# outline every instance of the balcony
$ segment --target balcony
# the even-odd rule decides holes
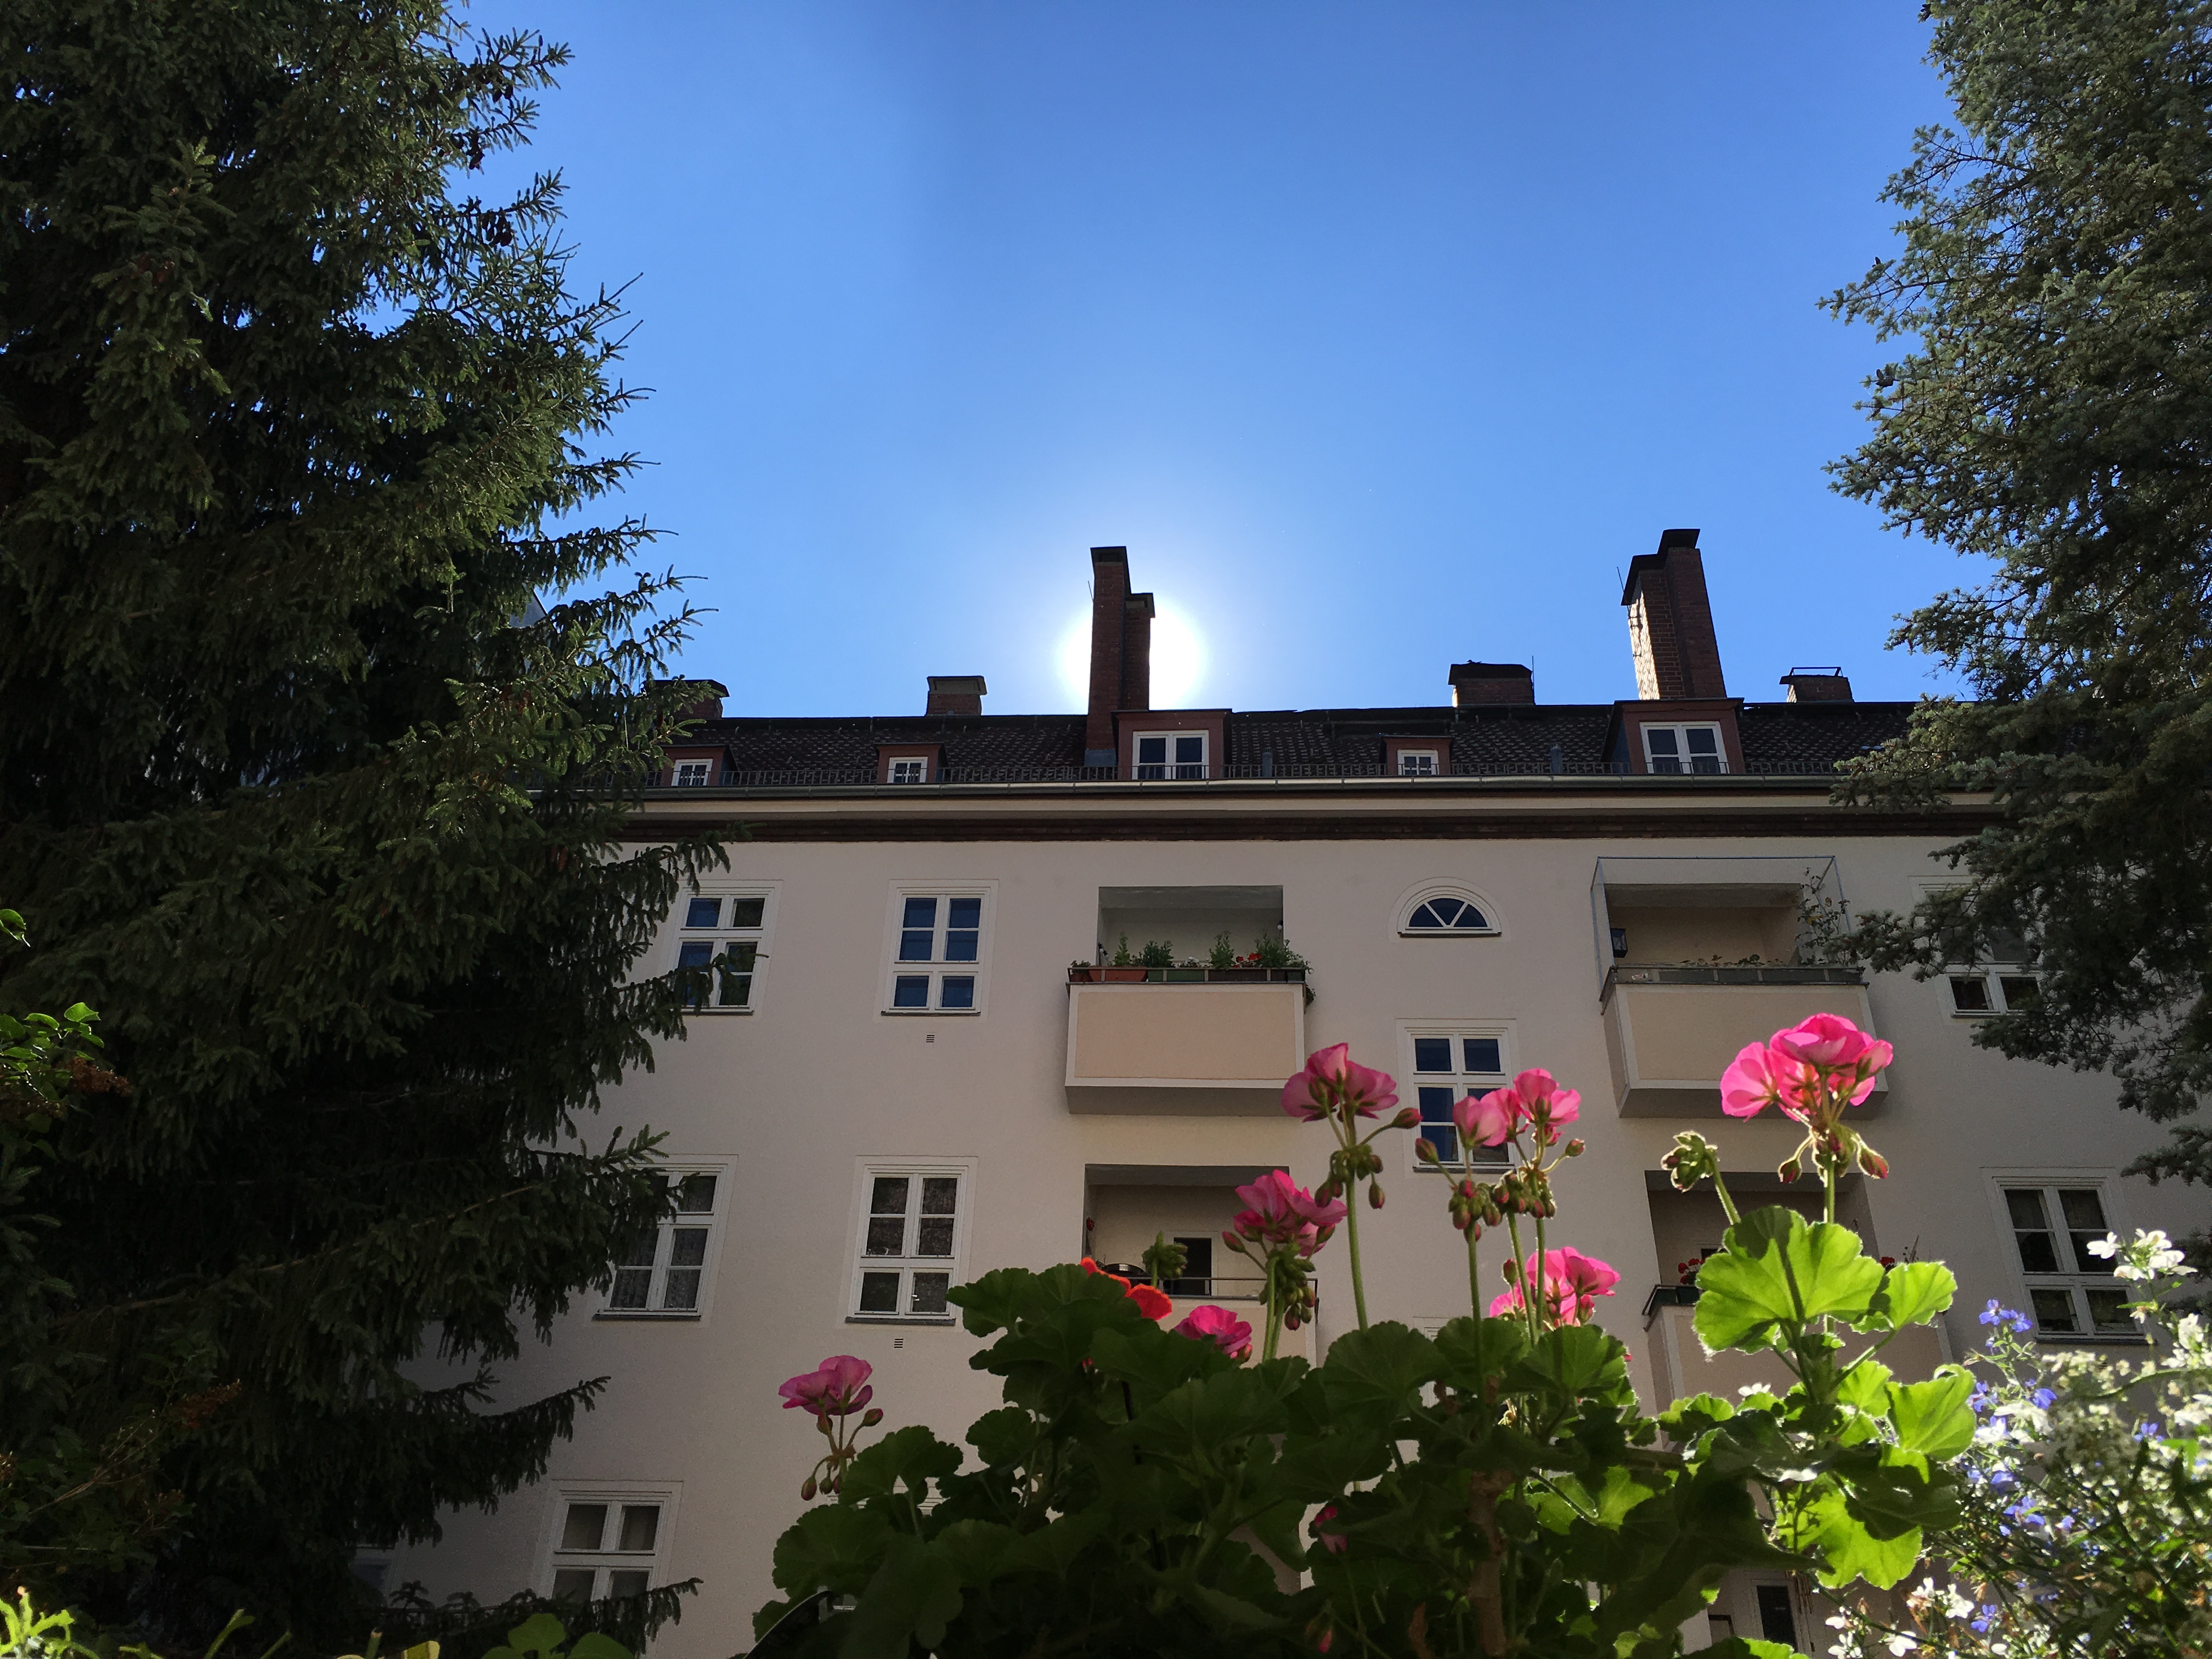
[[[1604,979],[1601,1006],[1617,1106],[1621,1116],[1719,1117],[1721,1075],[1741,1048],[1820,1012],[1841,1015],[1869,1031],[1873,1029],[1863,971],[1855,968],[1818,966],[1651,966],[1610,968]],[[1879,1082],[1861,1114],[1879,1114],[1886,1096],[1887,1082]]]
[[[1072,1112],[1178,1115],[1275,1115],[1285,1081],[1304,1066],[1306,988],[1300,970],[1275,970],[1262,983],[1227,978],[1237,970],[1102,969],[1079,972],[1143,974],[1136,982],[1091,982],[1070,976],[1065,1087]]]
[[[1694,1306],[1680,1298],[1681,1286],[1662,1286],[1646,1305],[1645,1330],[1659,1405],[1706,1392],[1734,1403],[1742,1388],[1756,1385],[1783,1392],[1795,1381],[1782,1361],[1771,1353],[1748,1354],[1729,1351],[1708,1357],[1693,1328]],[[1899,1381],[1927,1381],[1949,1358],[1941,1326],[1909,1326],[1891,1337],[1880,1357]],[[1847,1334],[1840,1357],[1846,1362],[1857,1357],[1880,1339]]]

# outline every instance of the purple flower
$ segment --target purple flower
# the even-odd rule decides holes
[[[2034,1390],[2031,1397],[2034,1406],[2040,1409],[2047,1409],[2054,1403],[2056,1396],[2054,1391],[2047,1388],[2040,1388]]]

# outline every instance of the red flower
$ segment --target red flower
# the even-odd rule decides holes
[[[1157,1321],[1171,1310],[1172,1302],[1166,1295],[1150,1285],[1133,1285],[1129,1279],[1101,1268],[1091,1257],[1082,1258],[1081,1265],[1087,1273],[1109,1279],[1123,1286],[1126,1296],[1135,1302],[1139,1310],[1146,1317]]]

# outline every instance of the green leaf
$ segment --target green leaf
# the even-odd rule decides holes
[[[1500,1376],[1525,1353],[1530,1342],[1526,1322],[1516,1318],[1478,1318],[1463,1316],[1449,1322],[1433,1339],[1443,1368],[1439,1379],[1456,1389],[1480,1395],[1486,1379]]]
[[[1362,1331],[1349,1332],[1334,1341],[1318,1373],[1328,1404],[1340,1417],[1360,1417],[1376,1420],[1395,1419],[1408,1407],[1423,1384],[1440,1375],[1443,1364],[1434,1344],[1424,1334],[1401,1323],[1387,1322]]]
[[[1547,1331],[1508,1374],[1506,1386],[1512,1390],[1540,1390],[1566,1397],[1610,1394],[1627,1385],[1624,1345],[1595,1325],[1577,1325]]]
[[[1732,1637],[1711,1644],[1704,1651],[1713,1659],[1802,1659],[1796,1650],[1786,1644],[1759,1639]]]
[[[1699,1296],[1693,1317],[1694,1328],[1709,1353],[1731,1348],[1750,1351],[1768,1345],[1778,1329],[1794,1334],[1814,1319],[1828,1315],[1855,1324],[1863,1320],[1884,1276],[1879,1262],[1865,1255],[1862,1241],[1850,1229],[1827,1223],[1808,1224],[1793,1211],[1775,1206],[1754,1212],[1728,1231],[1722,1254],[1706,1259],[1698,1273]]]
[[[862,1592],[839,1652],[841,1659],[908,1659],[913,1643],[926,1651],[934,1650],[944,1640],[947,1624],[961,1612],[964,1601],[955,1575],[919,1540],[908,1533],[892,1533],[882,1563]]]
[[[578,1637],[568,1650],[567,1659],[634,1659],[631,1651],[609,1636],[599,1632],[586,1632]]]
[[[890,1534],[890,1525],[877,1508],[832,1504],[808,1509],[777,1540],[773,1555],[773,1583],[795,1599],[824,1588],[846,1595],[859,1592],[873,1575]]]
[[[1843,1493],[1832,1490],[1817,1495],[1806,1507],[1804,1541],[1823,1559],[1819,1573],[1821,1583],[1832,1589],[1861,1577],[1880,1589],[1893,1587],[1911,1571],[1921,1553],[1922,1533],[1913,1527],[1890,1537],[1878,1537],[1848,1508]]]
[[[566,1632],[562,1621],[550,1613],[539,1612],[508,1632],[507,1645],[520,1654],[552,1655],[566,1641]]]
[[[1036,1445],[1039,1436],[1036,1420],[1025,1408],[1009,1405],[987,1413],[972,1425],[966,1437],[967,1443],[976,1449],[986,1468],[1004,1468],[1021,1464]]]
[[[1101,1329],[1093,1340],[1091,1354],[1097,1372],[1115,1380],[1129,1382],[1140,1401],[1156,1400],[1193,1379],[1240,1367],[1211,1341],[1200,1342],[1174,1335],[1150,1323],[1133,1329]]]
[[[1956,1279],[1947,1266],[1936,1261],[1902,1263],[1887,1270],[1881,1291],[1875,1297],[1870,1312],[1880,1328],[1894,1329],[1906,1325],[1928,1322],[1951,1306],[1956,1291]]]
[[[942,1443],[926,1426],[911,1425],[897,1430],[861,1452],[847,1470],[842,1480],[842,1494],[846,1502],[857,1503],[870,1498],[892,1494],[902,1482],[916,1499],[927,1497],[928,1479],[943,1480],[957,1472],[963,1458],[958,1448]]]
[[[1931,1381],[1893,1387],[1890,1413],[1899,1446],[1936,1461],[1955,1456],[1972,1443],[1978,1421],[1968,1402],[1974,1380],[1963,1368],[1947,1366]]]

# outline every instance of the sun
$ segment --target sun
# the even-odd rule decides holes
[[[1156,708],[1187,708],[1203,680],[1206,664],[1205,647],[1200,633],[1184,616],[1163,605],[1158,607],[1151,628],[1151,704]],[[1088,701],[1091,616],[1087,609],[1074,617],[1060,637],[1055,651],[1055,661],[1062,687],[1078,708],[1085,707]]]

